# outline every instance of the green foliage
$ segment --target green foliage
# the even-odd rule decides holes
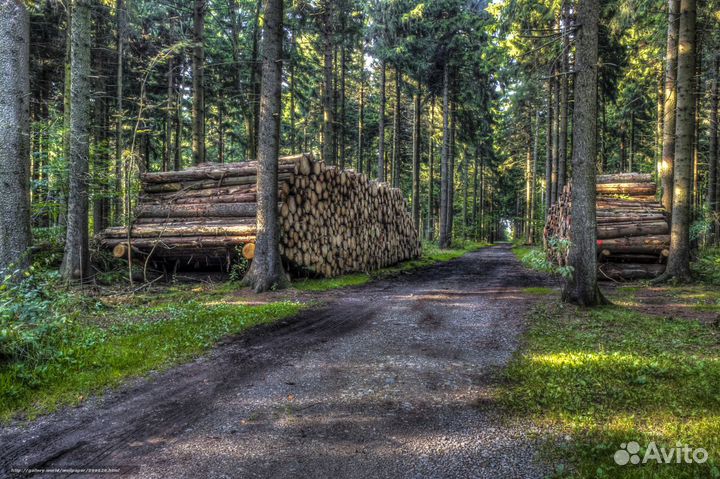
[[[720,285],[720,247],[716,246],[710,247],[701,250],[696,261],[691,264],[694,273],[704,282],[714,285]]]
[[[26,364],[35,364],[57,355],[56,337],[70,323],[66,310],[74,301],[73,296],[65,291],[60,283],[58,273],[43,271],[35,267],[31,267],[22,275],[22,279],[13,279],[12,275],[7,275],[0,286],[0,361],[21,361]]]
[[[619,307],[606,307],[588,310],[564,306],[541,306],[533,312],[525,349],[515,358],[507,372],[509,384],[502,394],[502,402],[512,411],[546,426],[559,435],[569,435],[569,442],[549,443],[547,452],[552,458],[572,465],[567,472],[571,477],[621,477],[654,478],[711,477],[720,457],[720,420],[715,412],[720,408],[720,334],[715,328],[691,321],[645,315]],[[651,440],[670,447],[678,441],[707,449],[711,459],[704,465],[673,464],[635,466],[616,466],[612,456],[621,444],[633,440],[643,444]]]
[[[22,412],[30,416],[51,410],[60,405],[77,403],[90,394],[96,393],[107,387],[117,386],[126,378],[145,374],[152,370],[163,369],[202,353],[228,334],[237,333],[255,325],[277,320],[296,314],[302,305],[290,302],[250,305],[234,302],[221,292],[199,295],[192,291],[178,291],[150,300],[141,295],[135,299],[136,305],[119,304],[115,308],[98,303],[96,308],[77,308],[77,296],[71,301],[60,301],[59,310],[72,303],[74,311],[85,311],[72,320],[53,315],[52,327],[46,328],[41,339],[31,339],[34,343],[31,349],[26,348],[29,340],[24,340],[22,351],[33,354],[16,355],[0,364],[0,419],[8,419]],[[37,301],[37,308],[27,313],[35,318],[43,307],[48,314],[48,303]]]
[[[530,269],[542,272],[553,273],[557,273],[557,266],[549,261],[546,254],[541,248],[537,247],[530,248],[526,247],[517,247],[512,250],[524,266]]]

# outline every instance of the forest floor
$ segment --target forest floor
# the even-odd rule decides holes
[[[363,285],[322,293],[322,304],[274,324],[260,326],[224,341],[209,354],[193,362],[128,384],[106,395],[42,417],[28,424],[17,423],[0,429],[0,442],[7,445],[0,454],[0,471],[12,467],[127,467],[133,477],[543,477],[549,468],[537,455],[543,435],[521,416],[507,417],[498,398],[506,380],[504,370],[515,354],[526,325],[526,313],[554,289],[555,279],[523,268],[506,245],[476,251],[454,260]]]

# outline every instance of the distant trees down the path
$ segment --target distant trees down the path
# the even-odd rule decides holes
[[[27,257],[31,227],[41,245],[64,248],[63,262],[50,261],[69,280],[93,281],[98,250],[89,233],[132,224],[139,197],[141,173],[180,170],[202,162],[231,163],[255,160],[274,168],[261,157],[311,152],[328,166],[357,170],[401,189],[417,231],[447,247],[460,239],[538,241],[549,209],[557,202],[565,184],[585,183],[591,173],[652,173],[662,203],[672,215],[672,244],[666,277],[688,278],[693,248],[717,243],[720,236],[718,145],[719,0],[697,3],[684,0],[610,0],[598,8],[596,79],[586,79],[583,23],[585,2],[538,0],[479,2],[464,0],[294,1],[279,13],[282,35],[276,68],[265,72],[272,15],[278,6],[257,0],[209,1],[117,0],[110,2],[40,0],[25,12],[19,1],[3,1],[3,97],[13,108],[2,110],[2,169],[2,267]],[[275,150],[263,149],[267,128],[269,115],[278,129]],[[267,103],[263,88],[278,74],[279,101]],[[22,56],[18,18],[24,14],[30,53]],[[576,262],[591,252],[589,237],[578,238]],[[586,210],[584,232],[591,231],[592,211]],[[573,201],[573,208],[591,208],[593,201]],[[580,96],[594,86],[594,102]],[[27,94],[14,94],[25,80]]]

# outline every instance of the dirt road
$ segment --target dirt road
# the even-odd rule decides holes
[[[521,293],[524,286],[549,285],[547,277],[523,270],[505,244],[472,253],[460,259],[398,277],[342,291],[324,307],[306,311],[297,317],[226,341],[205,358],[133,384],[81,406],[43,417],[29,426],[0,429],[0,475],[13,467],[122,467],[130,477],[155,478],[318,477],[351,478],[400,477],[543,477],[547,471],[535,458],[536,446],[522,425],[503,422],[493,398],[499,369],[510,359],[524,325],[523,314],[533,301]]]

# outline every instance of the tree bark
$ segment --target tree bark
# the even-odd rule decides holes
[[[420,137],[421,133],[421,105],[420,90],[421,86],[420,81],[417,81],[417,89],[414,100],[413,137],[413,182],[412,205],[412,215],[414,224],[418,232],[421,232],[420,223],[420,155],[421,141]]]
[[[258,141],[257,202],[257,233],[255,255],[250,268],[242,282],[257,292],[286,286],[290,283],[283,269],[279,248],[280,233],[278,219],[278,160],[279,156],[282,74],[283,0],[264,0],[264,30],[262,50],[263,63],[262,68],[261,103]]]
[[[205,163],[205,101],[204,72],[205,53],[204,48],[204,33],[206,0],[195,0],[193,11],[193,46],[192,65],[193,87],[193,103],[192,110],[193,132],[192,142],[193,160],[194,164]]]
[[[30,96],[29,63],[30,25],[29,16],[24,2],[16,1],[5,1],[0,4],[0,106],[0,178],[0,280],[8,271],[23,270],[29,265],[28,251],[31,245],[30,174],[30,123],[29,110]]]
[[[605,302],[597,284],[595,180],[596,172],[595,160],[597,156],[596,132],[597,114],[598,22],[600,6],[598,0],[587,0],[578,3],[577,18],[579,28],[577,32],[577,70],[575,82],[575,102],[573,133],[574,137],[573,144],[572,214],[571,233],[572,241],[569,252],[569,261],[574,270],[563,288],[562,300],[584,306],[594,306]]]
[[[400,187],[400,119],[401,97],[401,73],[399,67],[395,66],[395,100],[393,122],[393,137],[392,160],[392,183],[393,187],[398,188]]]
[[[554,120],[553,109],[553,87],[552,80],[547,80],[547,113],[546,136],[546,151],[545,174],[545,215],[546,217],[553,203],[552,198],[552,186],[553,182],[552,169],[552,156],[553,148],[552,144],[553,136],[553,124]]]
[[[432,242],[434,235],[433,215],[434,201],[434,141],[433,137],[434,129],[434,119],[435,103],[434,98],[430,98],[430,117],[428,123],[428,163],[429,167],[428,190],[427,217],[427,240]]]
[[[334,54],[332,23],[333,19],[332,10],[333,1],[326,0],[322,3],[323,13],[321,17],[323,22],[322,31],[324,58],[323,108],[323,130],[322,159],[329,165],[335,165],[334,148],[335,137],[334,132],[334,77],[333,52]]]
[[[677,93],[676,87],[677,77],[678,45],[680,0],[669,0],[667,44],[665,67],[665,81],[663,127],[663,139],[662,156],[660,172],[662,190],[663,190],[661,202],[668,211],[672,211],[673,181],[675,146]]]
[[[90,0],[75,0],[72,5],[71,88],[71,122],[68,211],[66,241],[63,260],[60,270],[63,277],[67,280],[77,280],[81,281],[87,277],[89,261],[88,236],[88,185],[89,163],[89,136],[90,88],[89,78],[91,74],[90,29]]]
[[[709,153],[708,157],[709,169],[709,174],[707,198],[707,202],[711,213],[716,213],[718,210],[718,189],[720,185],[720,181],[718,181],[719,156],[718,151],[718,109],[720,98],[720,56],[716,56],[714,63],[711,96],[711,112]],[[719,222],[716,218],[714,221],[714,241],[718,242],[718,226]]]
[[[449,181],[449,154],[450,142],[449,119],[450,114],[448,93],[449,85],[449,66],[445,63],[443,71],[443,140],[441,153],[440,204],[439,211],[440,209],[440,225],[439,244],[440,248],[449,248],[451,240],[448,234],[448,223]]]
[[[560,112],[558,136],[558,144],[557,195],[561,195],[566,182],[567,158],[568,148],[567,144],[568,132],[569,78],[569,60],[570,46],[568,8],[567,1],[563,1],[562,10],[563,45],[562,64],[562,71],[559,79],[560,85]]]
[[[693,160],[695,120],[695,66],[696,0],[682,0],[680,6],[679,36],[678,43],[679,48],[677,74],[677,106],[672,204],[672,220],[670,250],[666,272],[661,279],[674,278],[685,282],[691,278],[690,265],[690,251],[689,230],[691,219],[692,174]]]
[[[386,64],[384,59],[381,59],[380,72],[380,93],[379,116],[378,151],[378,160],[377,175],[378,181],[383,182],[385,181],[385,120],[386,95]]]

